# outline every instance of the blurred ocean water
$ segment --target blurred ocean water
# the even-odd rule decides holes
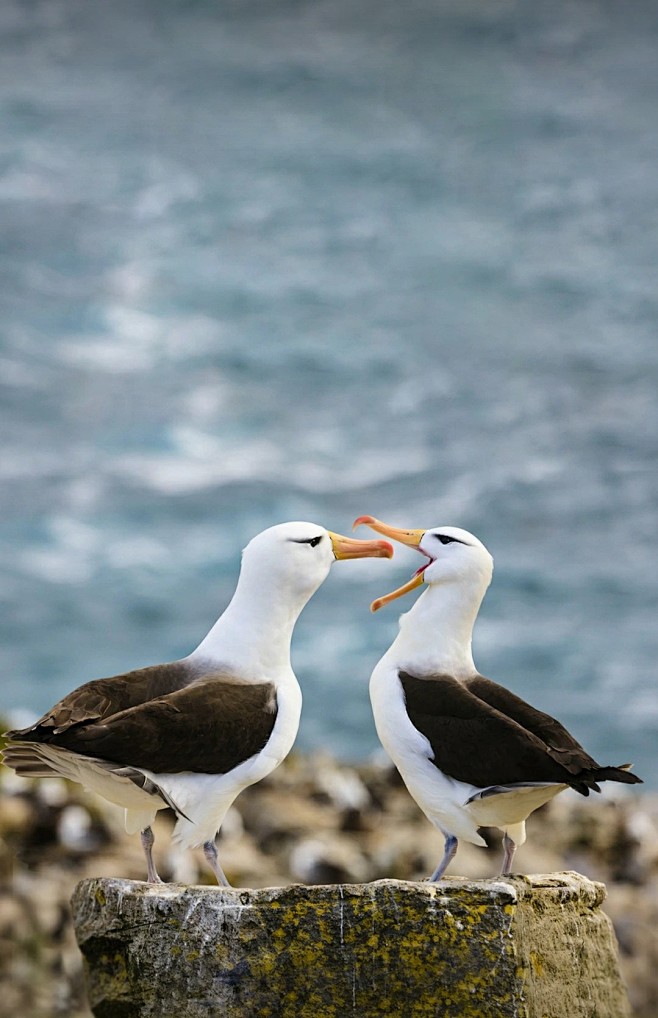
[[[362,512],[413,527],[450,523],[474,530],[494,554],[497,569],[476,630],[475,657],[481,671],[558,716],[607,763],[632,761],[656,787],[658,554],[656,544],[658,339],[658,6],[651,0],[625,5],[608,0],[409,0],[287,0],[112,0],[6,0],[0,7],[0,296],[0,536],[0,710],[40,710],[86,679],[189,653],[232,595],[242,546],[260,529],[287,519],[312,519],[344,533]],[[303,614],[296,631],[292,658],[306,697],[300,746],[327,746],[346,758],[362,758],[377,747],[366,690],[370,670],[396,632],[397,606],[370,616],[369,601],[410,576],[416,556],[401,548],[394,561],[339,564]]]

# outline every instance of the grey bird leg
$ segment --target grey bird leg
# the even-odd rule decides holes
[[[512,864],[516,848],[516,843],[509,837],[507,833],[504,833],[503,838],[504,855],[501,873],[501,875],[510,875],[512,871]]]
[[[431,883],[438,881],[443,875],[449,864],[455,856],[458,845],[458,839],[452,835],[445,836],[445,844],[444,855],[436,869],[429,879]]]
[[[141,843],[146,856],[147,868],[147,878],[149,883],[163,883],[156,870],[152,855],[152,849],[154,842],[154,836],[150,825],[140,833]]]
[[[205,857],[214,873],[216,877],[218,884],[229,887],[231,886],[226,877],[218,860],[218,854],[215,842],[211,840],[203,844],[203,849]]]

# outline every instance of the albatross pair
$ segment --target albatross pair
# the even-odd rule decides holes
[[[335,558],[392,557],[393,548],[385,540],[355,541],[306,522],[275,526],[255,537],[245,549],[239,581],[232,602],[196,650],[183,660],[87,683],[62,700],[31,727],[10,733],[4,760],[20,774],[31,776],[60,775],[81,783],[126,809],[126,830],[141,833],[150,882],[159,880],[153,862],[151,824],[158,810],[171,806],[177,817],[175,836],[185,848],[201,844],[219,883],[228,884],[217,858],[215,836],[230,805],[244,788],[269,774],[291,750],[299,724],[302,694],[289,662],[293,626],[306,602],[324,581]],[[354,525],[365,523],[380,534],[417,549],[428,560],[403,587],[372,603],[373,611],[425,583],[428,587],[400,623],[399,635],[372,673],[370,692],[377,733],[421,809],[446,838],[444,856],[430,879],[438,881],[455,855],[459,839],[484,846],[478,827],[495,826],[504,831],[503,873],[510,871],[516,846],[525,841],[525,821],[529,814],[569,786],[586,795],[604,780],[634,783],[641,781],[625,767],[600,767],[559,722],[477,673],[471,653],[472,627],[492,576],[493,558],[473,534],[451,527],[405,531],[364,515]]]
[[[290,663],[291,636],[299,613],[327,576],[334,559],[392,556],[393,550],[388,541],[347,538],[305,521],[277,525],[256,536],[244,550],[239,580],[231,603],[195,651],[184,659],[86,683],[65,697],[29,728],[7,733],[12,743],[4,750],[4,761],[22,775],[40,777],[57,775],[78,782],[124,808],[127,832],[141,831],[149,882],[159,881],[152,857],[153,836],[151,825],[158,811],[171,806],[177,818],[174,837],[185,849],[201,845],[219,884],[228,884],[217,857],[215,837],[230,806],[243,789],[268,775],[291,750],[299,725],[303,697]]]
[[[472,533],[451,526],[424,530],[402,530],[368,516],[362,516],[354,524],[366,524],[384,536],[417,549],[427,560],[405,585],[372,603],[372,611],[425,584],[426,588],[409,612],[401,617],[398,636],[373,671],[369,688],[378,736],[397,767],[409,791],[429,820],[445,835],[445,853],[430,879],[439,881],[456,852],[459,838],[476,845],[486,845],[477,828],[489,826],[503,830],[503,875],[510,872],[515,849],[525,841],[525,821],[532,812],[569,786],[584,795],[600,790],[599,781],[610,780],[631,784],[642,781],[624,766],[600,766],[555,718],[539,711],[503,687],[478,674],[471,653],[471,638],[476,617],[493,573],[493,559],[482,543]]]

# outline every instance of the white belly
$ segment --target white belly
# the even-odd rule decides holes
[[[468,812],[479,826],[491,826],[503,829],[523,822],[535,810],[544,805],[559,793],[567,789],[568,785],[545,784],[534,787],[530,786],[511,789],[505,792],[485,797],[468,804]]]

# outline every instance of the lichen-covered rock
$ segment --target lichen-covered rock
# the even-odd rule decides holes
[[[217,1016],[228,1018],[369,1018],[431,1016],[446,1018],[623,1018],[630,1013],[619,974],[612,926],[599,907],[605,893],[603,887],[571,872],[549,876],[476,881],[453,878],[434,884],[384,880],[369,884],[305,886],[252,890],[148,884],[114,879],[94,879],[81,882],[72,898],[76,933],[86,964],[90,1001],[96,1018],[154,1018],[169,1014],[182,1018]]]

